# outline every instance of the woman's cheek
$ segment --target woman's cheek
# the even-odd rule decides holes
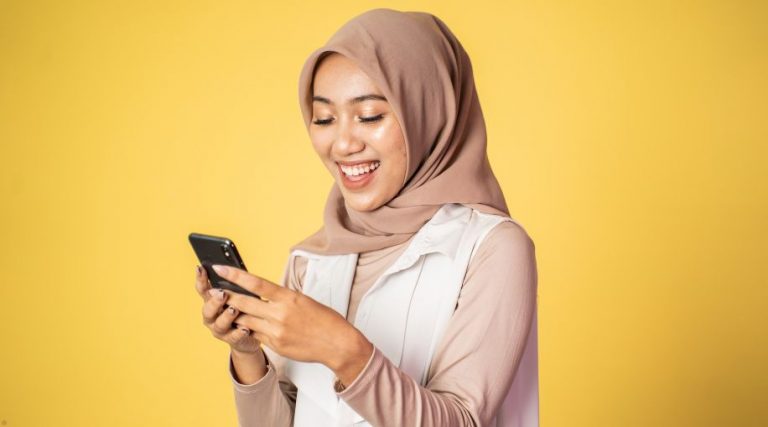
[[[330,150],[331,140],[326,136],[322,130],[315,130],[310,133],[310,138],[314,149],[324,162],[330,157]]]
[[[322,146],[317,144],[318,143],[313,142],[313,148],[318,156],[318,158],[321,162],[326,168],[334,179],[336,179],[335,163],[331,161],[326,151]]]
[[[372,129],[370,137],[374,140],[379,142],[386,141],[387,137],[390,132],[390,125],[386,121],[382,121],[376,126]]]

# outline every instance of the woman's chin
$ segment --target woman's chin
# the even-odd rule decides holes
[[[376,210],[377,208],[381,206],[371,205],[365,205],[361,206],[353,204],[347,204],[348,207],[356,211],[361,212],[370,212]]]
[[[379,203],[374,200],[370,199],[364,199],[354,196],[360,196],[358,195],[345,195],[345,202],[347,207],[356,211],[361,212],[370,212],[375,210],[381,207],[382,203]]]

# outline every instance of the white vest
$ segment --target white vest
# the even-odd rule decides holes
[[[446,204],[415,235],[407,248],[363,296],[353,323],[389,360],[424,386],[432,357],[454,311],[468,265],[475,250],[493,227],[503,221],[515,221],[510,218],[482,213],[462,205]],[[336,395],[333,387],[334,373],[323,364],[299,362],[286,358],[285,371],[298,390],[293,426],[303,427],[332,426],[370,426],[365,420]],[[302,292],[346,317],[351,286],[356,268],[358,254],[328,256],[297,250],[290,255],[306,257],[308,261]],[[538,427],[537,317],[534,313],[533,321],[519,366],[510,389],[491,427]]]

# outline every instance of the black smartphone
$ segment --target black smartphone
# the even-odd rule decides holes
[[[235,245],[232,240],[227,238],[197,233],[189,233],[189,240],[199,260],[201,265],[205,268],[212,287],[217,288],[221,288],[258,298],[259,296],[245,289],[218,276],[210,266],[217,264],[231,266],[247,271],[246,267]]]

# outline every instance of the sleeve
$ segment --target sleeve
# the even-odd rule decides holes
[[[391,362],[377,348],[357,378],[337,395],[370,423],[377,426],[487,426],[494,418],[510,387],[522,355],[536,309],[537,276],[534,244],[522,227],[512,222],[503,222],[492,229],[478,248],[469,265],[455,311],[434,356],[428,373],[426,387],[421,386]]]
[[[243,427],[260,426],[291,426],[296,402],[297,388],[284,374],[284,358],[278,354],[263,346],[267,363],[267,374],[255,383],[246,385],[239,382],[232,363],[231,354],[229,358],[229,375],[232,382],[239,425]],[[301,290],[300,280],[303,276],[306,268],[306,259],[298,257],[291,257],[288,262],[281,281],[282,285],[295,290]]]

